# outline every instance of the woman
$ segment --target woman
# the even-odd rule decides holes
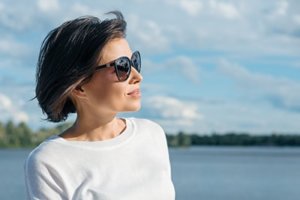
[[[140,72],[141,68],[141,60],[139,51],[132,52],[125,38],[126,23],[120,12],[114,11],[115,18],[102,21],[92,16],[78,18],[64,23],[50,32],[42,44],[37,67],[37,76],[36,97],[42,110],[46,114],[49,121],[58,122],[67,119],[69,113],[76,112],[77,116],[76,120],[71,127],[58,135],[50,137],[30,153],[25,164],[25,176],[28,199],[75,199],[124,200],[164,200],[175,199],[175,193],[172,181],[169,157],[165,134],[161,127],[150,120],[133,118],[117,118],[117,113],[140,110],[141,104],[141,97],[140,86],[142,79]]]

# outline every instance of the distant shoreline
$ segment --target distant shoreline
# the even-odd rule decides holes
[[[287,146],[292,147],[300,147],[300,134],[281,134],[277,133],[260,135],[256,135],[244,133],[233,133],[219,134],[215,133],[207,135],[193,134],[188,134],[180,131],[177,135],[167,135],[168,145],[171,147],[176,147],[199,146],[239,146],[243,147],[250,146],[254,146],[261,147],[259,146],[272,147],[270,146],[283,147]]]
[[[259,147],[262,146],[269,147],[273,146],[280,147],[300,147],[300,134],[275,133],[267,134],[256,135],[249,133],[245,133],[233,132],[222,134],[218,133],[206,134],[205,135],[196,133],[192,134],[186,133],[182,131],[176,134],[166,134],[167,143],[169,147],[178,147],[201,146],[238,146],[242,147],[247,146],[255,146]],[[12,121],[8,121],[6,124],[0,123],[0,148],[33,148],[52,135],[57,134],[61,132],[72,125],[69,123],[60,124],[55,127],[51,128],[42,128],[36,131],[32,131],[26,123],[22,122],[18,124],[14,124]]]

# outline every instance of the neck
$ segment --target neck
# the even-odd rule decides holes
[[[125,121],[117,118],[115,114],[99,116],[89,116],[89,117],[78,114],[77,118],[75,122],[72,127],[71,127],[61,134],[60,136],[68,140],[89,141],[94,141],[105,140],[113,138],[117,136],[126,128]]]

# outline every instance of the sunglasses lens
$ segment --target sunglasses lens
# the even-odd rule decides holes
[[[133,66],[140,74],[141,68],[141,59],[140,54],[137,50],[136,52],[134,52],[131,59],[132,61]]]
[[[122,58],[121,58],[115,61],[115,65],[117,70],[117,75],[120,81],[123,81],[127,79],[130,73],[131,68],[129,59],[124,57]]]
[[[126,57],[122,57],[114,61],[114,62],[116,69],[117,76],[119,80],[119,81],[123,81],[127,80],[130,74],[131,70],[131,64],[140,74],[141,68],[141,62],[140,53],[137,51],[133,53],[132,56],[131,60],[128,60],[130,59]]]

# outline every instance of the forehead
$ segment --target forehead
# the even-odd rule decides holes
[[[116,59],[123,56],[131,57],[132,52],[128,43],[126,39],[122,38],[118,38],[116,39],[110,40],[103,48],[100,54],[100,63],[102,64]]]

